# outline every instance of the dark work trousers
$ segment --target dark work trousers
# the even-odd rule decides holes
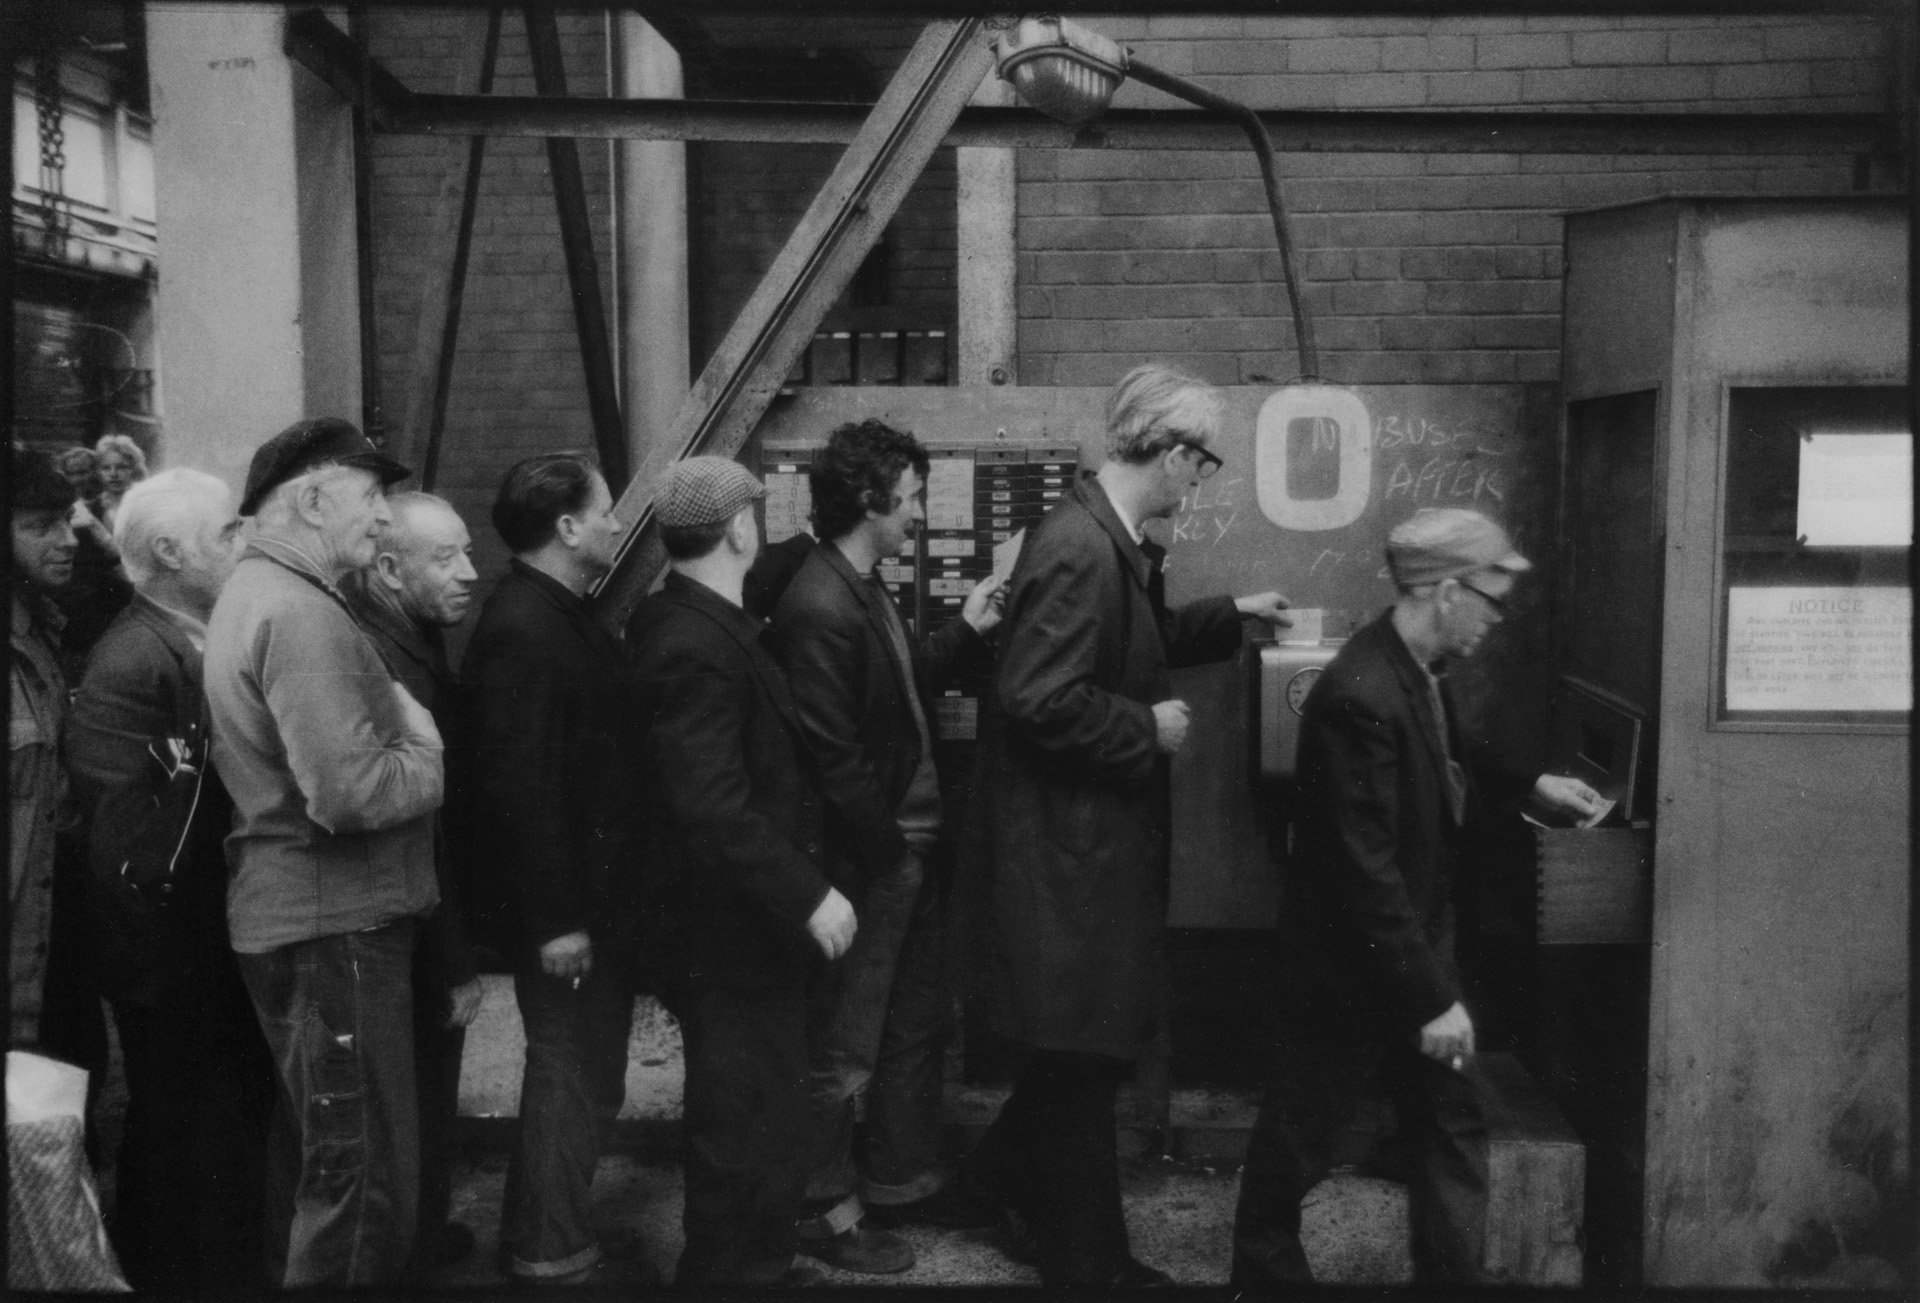
[[[596,941],[590,971],[580,984],[541,972],[535,955],[514,974],[515,994],[526,1037],[518,1138],[509,1163],[503,1200],[501,1240],[513,1276],[534,1279],[568,1276],[591,1268],[603,1255],[590,1220],[592,1182],[605,1140],[623,1101],[634,992],[629,966],[620,961],[616,946]]]
[[[104,1155],[96,1151],[99,1128],[92,1122],[109,1070],[109,1050],[105,1006],[98,977],[99,965],[93,949],[92,921],[86,894],[86,845],[84,837],[62,832],[57,837],[50,907],[52,912],[40,1020],[39,1051],[87,1070],[87,1153],[96,1167],[103,1166]]]
[[[152,1006],[117,1000],[113,1006],[128,1086],[127,1114],[116,1160],[116,1197],[111,1239],[129,1279],[137,1289],[186,1292],[264,1289],[268,1283],[262,1258],[268,1124],[277,1092],[273,1061],[229,951],[222,973],[197,975],[197,988]]]
[[[1390,1092],[1410,1163],[1409,1197],[1415,1276],[1424,1281],[1486,1283],[1482,1261],[1487,1189],[1487,1132],[1480,1101],[1470,1078],[1406,1045],[1287,1042],[1283,1037],[1277,1071],[1267,1083],[1244,1166],[1235,1220],[1232,1285],[1252,1289],[1312,1280],[1300,1239],[1302,1198],[1328,1173],[1332,1148],[1352,1120],[1376,1071]]]
[[[455,1149],[460,1078],[466,1029],[444,1025],[450,1006],[446,986],[422,959],[425,947],[416,955],[414,981],[414,1042],[421,1161],[418,1230],[410,1275],[419,1277],[437,1266],[444,1229],[450,1217],[453,1154]]]
[[[990,1129],[965,1162],[967,1177],[1018,1213],[1031,1227],[1039,1248],[1041,1277],[1046,1285],[1105,1283],[1127,1266],[1131,1256],[1121,1200],[1116,1144],[1116,1101],[1119,1087],[1132,1070],[1131,1062],[1097,1054],[1035,1050]]]
[[[685,1048],[685,1248],[676,1270],[676,1285],[773,1284],[792,1266],[804,1184],[810,1111],[806,975],[796,968],[789,986],[739,988],[696,978],[676,1000]]]
[[[823,969],[808,1000],[814,1023],[809,1030],[814,1115],[805,1196],[810,1213],[846,1204],[857,1217],[862,1196],[868,1204],[897,1205],[923,1199],[939,1191],[938,1146],[941,1119],[944,1051],[952,1029],[952,1004],[943,980],[938,884],[930,879],[921,856],[911,855],[891,873],[876,878],[861,901],[857,937],[845,957]],[[855,1125],[863,1104],[864,1120]]]
[[[419,1159],[413,1044],[411,962],[419,924],[412,917],[360,932],[324,937],[237,958],[277,1070],[279,1095],[269,1152],[267,1255],[271,1280],[288,1288],[390,1285],[400,1281],[410,1256],[417,1212]]]

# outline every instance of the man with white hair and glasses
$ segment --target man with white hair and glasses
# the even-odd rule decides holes
[[[993,1198],[1014,1214],[1010,1248],[1035,1258],[1045,1284],[1129,1288],[1170,1283],[1166,1275],[1132,1258],[1121,1208],[1114,1137],[1118,1086],[1163,1031],[1166,999],[1164,941],[1170,825],[1169,764],[1188,732],[1188,709],[1172,692],[1169,668],[1225,659],[1240,645],[1242,616],[1285,625],[1279,593],[1207,597],[1175,609],[1166,606],[1161,547],[1144,536],[1143,525],[1167,516],[1222,460],[1208,448],[1224,417],[1217,389],[1171,368],[1149,364],[1131,371],[1113,390],[1106,405],[1107,461],[1080,480],[1027,539],[1010,580],[995,684],[982,732],[976,816],[982,820],[979,863],[990,906],[994,1027],[1027,1049],[1027,1063],[994,1124],[965,1164],[963,1194]]]
[[[201,670],[207,619],[243,545],[232,493],[221,479],[192,469],[169,469],[130,487],[115,518],[115,545],[135,592],[130,604],[101,635],[77,694],[67,736],[68,768],[85,842],[85,877],[100,989],[112,1005],[130,1091],[126,1122],[116,1164],[115,1246],[132,1282],[139,1288],[189,1291],[262,1286],[260,1228],[267,1118],[274,1095],[273,1067],[230,947],[225,912],[227,870],[222,844],[231,824],[232,804],[208,762],[209,720]]]
[[[419,1163],[412,1029],[411,965],[419,923],[437,904],[432,820],[443,799],[442,745],[431,717],[393,678],[336,586],[344,576],[373,562],[379,529],[391,519],[383,489],[407,474],[345,420],[323,418],[298,422],[263,445],[252,458],[241,513],[256,517],[256,532],[209,619],[205,667],[217,767],[235,803],[228,913],[233,947],[276,1065],[287,1126],[275,1130],[300,1148],[276,1157],[269,1170],[287,1187],[269,1190],[269,1276],[285,1287],[392,1285],[405,1269],[415,1229]]]

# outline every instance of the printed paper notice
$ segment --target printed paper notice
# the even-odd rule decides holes
[[[970,530],[974,528],[975,460],[971,457],[936,457],[931,459],[927,479],[926,516],[928,529],[936,530]]]
[[[1911,545],[1913,532],[1912,475],[1912,436],[1907,433],[1810,434],[1800,441],[1797,532],[1809,546],[1904,547]]]
[[[1725,707],[1730,711],[1905,711],[1911,709],[1911,591],[1904,587],[1733,587],[1729,593]]]

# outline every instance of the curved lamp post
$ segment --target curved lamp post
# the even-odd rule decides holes
[[[1242,127],[1258,158],[1284,269],[1302,382],[1318,381],[1318,357],[1301,292],[1298,259],[1280,189],[1272,144],[1262,121],[1252,108],[1137,59],[1122,45],[1066,19],[1051,16],[1023,18],[1010,34],[995,42],[999,73],[1029,106],[1071,126],[1081,126],[1104,114],[1121,82],[1128,76],[1233,120]]]

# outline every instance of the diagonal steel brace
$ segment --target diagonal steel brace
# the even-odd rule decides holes
[[[970,18],[929,23],[692,388],[669,430],[650,441],[648,454],[619,501],[619,515],[630,527],[614,566],[597,591],[602,618],[619,629],[658,575],[665,559],[651,508],[662,475],[676,461],[695,454],[733,456],[747,439],[824,318],[878,238],[992,64],[988,20]]]

